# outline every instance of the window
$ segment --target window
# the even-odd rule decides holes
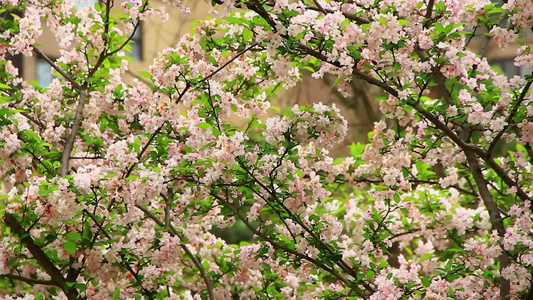
[[[524,66],[518,67],[514,65],[514,59],[510,58],[512,59],[507,59],[497,60],[492,62],[492,65],[500,67],[502,71],[506,76],[510,78],[516,75],[523,77],[531,74],[532,70],[530,67],[526,67]]]
[[[53,74],[50,64],[44,60],[45,59],[39,57],[38,59],[37,57],[36,70],[36,76],[38,83],[38,87],[44,88],[49,86],[52,81],[55,77]]]
[[[137,27],[137,29],[131,38],[129,45],[131,46],[131,53],[128,55],[132,58],[136,60],[142,60],[142,35],[143,27],[141,22]]]
[[[526,66],[523,66],[519,67],[519,73],[518,75],[524,78],[527,75],[531,75],[533,70],[531,67]]]
[[[95,6],[93,5],[97,3],[97,0],[70,0],[73,5],[74,6],[78,9],[82,9],[91,6]]]

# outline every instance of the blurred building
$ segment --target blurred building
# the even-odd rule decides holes
[[[158,52],[167,47],[175,45],[181,36],[191,30],[191,24],[195,19],[207,18],[210,5],[204,1],[190,1],[191,14],[184,14],[177,8],[167,6],[167,11],[169,15],[169,20],[164,23],[154,18],[142,22],[133,36],[130,45],[132,50],[131,53],[126,53],[134,60],[129,64],[132,76],[137,71],[146,70]],[[19,70],[19,75],[27,81],[36,81],[38,86],[43,87],[48,86],[54,76],[50,66],[44,59],[34,55],[30,57],[18,55],[9,57],[9,58]],[[59,57],[59,48],[54,35],[45,28],[44,32],[37,41],[38,47],[43,53],[53,60]],[[98,0],[70,0],[78,10],[85,7],[94,5]],[[0,14],[0,18],[8,19],[13,18],[11,13]],[[159,1],[150,1],[155,8],[164,4]],[[120,1],[115,1],[115,8],[118,12]],[[18,15],[22,15],[22,12],[14,12]]]

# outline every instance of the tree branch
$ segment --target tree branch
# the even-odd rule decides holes
[[[260,43],[255,43],[250,46],[237,53],[237,54],[228,61],[222,65],[214,71],[207,76],[200,80],[199,83],[205,82],[211,78],[230,64],[236,59],[250,50],[259,44]]]
[[[158,134],[160,133],[164,126],[162,123],[150,137],[137,156],[137,158],[138,162],[132,164],[127,170],[124,174],[122,178],[125,178],[129,176],[132,172],[134,168],[138,163],[144,154],[147,150],[149,146],[153,141]]]
[[[63,76],[67,81],[71,83],[74,88],[79,91],[83,90],[82,89],[82,86],[81,86],[68,74],[63,70],[56,64],[45,54],[37,48],[34,45],[33,51],[35,52],[42,58],[53,68]]]
[[[501,238],[504,238],[505,234],[505,227],[497,206],[490,192],[487,187],[487,182],[483,176],[475,154],[470,149],[464,152],[467,158],[468,164],[475,181],[484,204],[488,211],[492,226],[498,233]],[[500,285],[500,299],[509,299],[511,290],[510,281],[504,278],[501,274],[499,279]],[[510,265],[510,260],[506,251],[502,248],[502,253],[499,258],[500,266],[500,274],[502,273],[504,269]]]
[[[81,122],[84,108],[87,98],[87,94],[85,90],[81,88],[80,93],[80,98],[77,107],[75,115],[74,122],[68,137],[66,141],[64,149],[62,153],[61,176],[65,176],[68,174],[69,166],[70,155],[73,149],[73,147]]]
[[[334,13],[335,11],[330,9],[326,9],[319,5],[319,3],[315,0],[313,0],[316,6],[318,7],[308,6],[304,7],[309,10],[319,11],[324,13],[325,14],[330,13]],[[347,13],[342,13],[346,18],[357,23],[358,24],[366,24],[371,23],[367,20]]]
[[[431,18],[433,12],[434,0],[429,0],[427,5],[425,17],[426,21],[425,19],[424,25],[426,26],[428,25]]]
[[[7,226],[11,229],[13,233],[17,234],[22,242],[37,261],[44,269],[58,287],[60,287],[69,300],[86,299],[80,296],[76,288],[68,286],[68,281],[62,276],[61,272],[39,246],[35,244],[34,240],[31,237],[30,233],[26,231],[14,216],[9,213],[6,213],[3,219]]]
[[[163,228],[168,228],[168,232],[173,236],[179,237],[182,242],[180,246],[198,269],[205,283],[208,294],[209,299],[214,300],[215,298],[213,289],[212,284],[207,273],[198,259],[190,250],[183,241],[185,240],[183,236],[181,236],[177,230],[169,223],[166,224],[163,222],[155,215],[152,212],[140,205],[136,204],[135,206],[146,214],[145,215],[154,221]]]
[[[38,284],[43,285],[52,285],[57,286],[57,282],[50,280],[42,280],[30,278],[12,274],[4,274],[0,276],[1,279],[2,277],[16,280],[28,283],[29,284],[34,285]]]
[[[510,126],[513,119],[518,111],[519,108],[524,100],[526,95],[530,88],[533,83],[532,81],[529,81],[524,87],[521,93],[517,102],[513,108],[513,109],[506,119],[505,121],[507,124],[497,135],[493,140],[490,145],[487,151],[488,155],[492,156],[492,153],[497,143]]]
[[[76,111],[74,122],[69,135],[65,143],[61,161],[61,176],[65,176],[68,174],[70,154],[71,154],[73,147],[80,125],[83,113],[84,106],[87,99],[87,93],[84,87],[80,86],[75,80],[52,61],[48,56],[38,49],[39,48],[34,47],[33,50],[65,78],[69,82],[70,82],[75,89],[79,91],[80,97]]]
[[[338,273],[333,269],[310,257],[304,254],[300,253],[285,246],[274,241],[251,225],[245,217],[241,215],[237,209],[230,203],[221,197],[213,193],[209,194],[216,199],[222,204],[230,208],[236,217],[242,221],[247,227],[251,231],[256,235],[260,237],[267,242],[273,247],[277,249],[280,249],[297,257],[302,259],[302,258],[332,274],[332,275],[352,288],[358,295],[364,299],[368,298],[358,286],[352,283]]]
[[[256,184],[266,191],[272,198],[285,212],[290,218],[294,221],[306,232],[319,244],[332,255],[336,255],[335,251],[328,245],[323,242],[313,231],[302,222],[300,218],[292,213],[283,203],[278,197],[274,190],[273,185],[270,190],[266,185],[256,178],[252,172],[239,160],[240,165],[246,172]],[[335,263],[337,266],[355,279],[358,278],[356,270],[352,269],[342,258]],[[371,292],[375,292],[375,290],[370,286],[364,283],[363,284],[366,289]],[[269,177],[272,178],[275,168],[270,173]],[[291,149],[287,148],[284,155]],[[281,159],[277,166],[278,168],[281,164]],[[268,199],[264,200],[267,201]]]
[[[496,172],[509,187],[516,186],[517,188],[517,194],[523,201],[532,199],[520,188],[514,180],[510,178],[506,171],[491,158],[481,149],[471,144],[466,143],[445,124],[440,121],[437,116],[428,111],[415,101],[411,99],[407,101],[407,105],[411,106],[420,114],[427,119],[446,135],[464,151],[472,150],[477,156],[483,159],[488,166]],[[398,91],[386,83],[379,80],[357,69],[353,69],[353,74],[373,85],[379,87],[398,99],[399,94]],[[299,43],[299,46],[304,52],[332,65],[340,68],[343,66],[337,61],[328,61],[326,56],[307,46]],[[533,212],[533,201],[532,203],[531,209]]]
[[[144,296],[145,295],[150,299],[154,299],[154,298],[151,292],[147,290],[142,286],[141,281],[138,275],[126,260],[123,254],[119,253],[119,255],[121,258],[123,267],[130,273],[137,282],[144,292]],[[107,232],[103,226],[98,221],[94,215],[87,210],[85,209],[82,211],[85,212],[89,217],[95,224],[101,232],[105,235],[107,239],[112,240],[112,238]]]

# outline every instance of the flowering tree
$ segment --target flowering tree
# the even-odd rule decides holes
[[[43,299],[53,297],[72,299],[247,299],[251,298],[402,299],[533,299],[533,224],[532,215],[533,109],[532,76],[508,78],[492,69],[486,59],[467,49],[476,36],[489,36],[502,47],[510,43],[521,43],[514,64],[533,67],[531,46],[521,42],[533,21],[533,1],[515,0],[499,6],[487,0],[358,0],[247,0],[213,0],[222,18],[198,23],[193,34],[184,36],[176,46],[162,51],[144,75],[152,84],[125,81],[129,35],[141,19],[166,17],[163,10],[145,0],[132,1],[112,8],[112,0],[76,11],[67,0],[6,0],[0,8],[2,14],[24,10],[22,17],[0,21],[0,125],[0,148],[3,220],[0,237],[0,292],[7,298]],[[333,74],[339,91],[345,93],[353,75],[384,90],[380,105],[382,113],[393,122],[376,122],[369,145],[352,145],[352,157],[332,159],[327,152],[345,137],[347,123],[337,108],[320,104],[296,106],[270,118],[264,117],[270,107],[268,99],[279,90],[296,84],[302,68],[313,70],[315,78]],[[38,88],[18,77],[18,71],[7,58],[7,53],[42,56],[59,76],[46,88]],[[228,227],[238,221],[254,233],[254,240],[238,245],[228,244],[211,233],[213,227]],[[42,31],[41,19],[57,37],[62,55],[56,60],[49,59],[34,42]],[[243,126],[235,126],[235,118],[246,121]]]

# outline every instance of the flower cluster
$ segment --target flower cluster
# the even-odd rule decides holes
[[[69,1],[3,1],[0,14],[23,9],[24,16],[0,22],[0,194],[0,296],[9,299],[59,298],[74,299],[315,299],[521,299],[532,293],[533,247],[532,189],[533,173],[533,76],[507,78],[468,46],[481,36],[502,47],[524,41],[525,31],[531,29],[532,5],[526,0],[515,0],[499,6],[488,0],[455,1],[389,0],[336,1],[280,0],[271,2],[216,0],[212,2],[221,19],[201,21],[175,45],[162,50],[138,79],[127,78],[128,60],[122,55],[135,24],[156,17],[164,20],[167,14],[148,0],[129,1],[113,8],[113,0],[76,10]],[[270,103],[277,91],[295,86],[302,70],[310,70],[315,79],[334,75],[336,88],[345,96],[353,76],[385,91],[378,101],[383,118],[375,123],[367,145],[351,144],[349,157],[333,158],[329,151],[344,142],[349,124],[338,107],[317,103],[287,108],[277,115]],[[42,33],[41,22],[57,37],[61,55],[49,63],[61,76],[44,89],[23,80],[7,55],[41,53],[35,39]],[[518,66],[533,66],[530,45],[519,46],[514,63]],[[165,1],[187,13],[186,0]],[[508,26],[503,26],[495,14],[509,15]]]

